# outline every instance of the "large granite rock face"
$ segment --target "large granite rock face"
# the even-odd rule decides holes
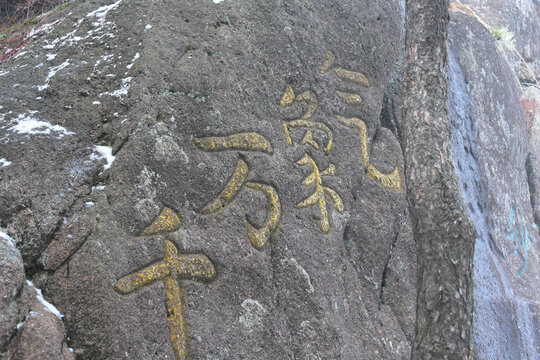
[[[81,359],[112,358],[149,359],[178,358],[211,359],[409,359],[414,328],[416,260],[401,174],[403,166],[398,140],[379,123],[383,94],[400,49],[401,21],[398,1],[319,1],[271,2],[235,1],[157,2],[119,0],[115,2],[87,1],[67,6],[68,16],[48,35],[26,48],[0,69],[0,135],[4,145],[0,149],[0,226],[17,238],[27,274],[62,313],[70,346]]]
[[[539,232],[533,218],[531,195],[527,177],[526,164],[528,149],[525,118],[519,101],[520,88],[509,66],[498,49],[489,31],[474,18],[460,13],[453,13],[451,24],[450,73],[450,110],[453,128],[452,140],[454,159],[470,214],[478,233],[475,254],[475,299],[474,328],[476,352],[479,359],[538,359],[540,352],[540,313],[538,289],[540,283]]]
[[[524,112],[527,130],[529,150],[527,161],[527,170],[529,185],[532,199],[533,213],[536,225],[540,224],[540,88],[532,86],[525,90],[521,97],[521,102]]]
[[[535,82],[535,79],[540,79],[540,44],[538,40],[540,37],[540,2],[537,0],[521,0],[517,1],[497,0],[462,0],[456,3],[462,3],[472,6],[472,11],[490,26],[499,29],[506,28],[513,36],[515,44],[515,49],[519,55],[507,51],[506,55],[512,63],[524,61],[528,65],[518,70],[520,77],[527,81]]]

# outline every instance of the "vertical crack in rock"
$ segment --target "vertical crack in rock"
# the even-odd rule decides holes
[[[527,175],[527,181],[529,188],[529,192],[531,207],[533,210],[533,217],[534,221],[538,228],[540,234],[540,215],[535,211],[537,202],[540,200],[536,198],[537,190],[537,185],[535,179],[538,177],[533,166],[531,157],[531,153],[528,153],[525,166]]]
[[[387,275],[389,268],[390,262],[392,258],[393,252],[397,243],[401,230],[403,223],[401,217],[398,217],[394,226],[395,228],[395,234],[390,248],[388,254],[382,273],[380,289],[379,296],[379,305],[384,304],[384,291],[386,286],[387,280]]]

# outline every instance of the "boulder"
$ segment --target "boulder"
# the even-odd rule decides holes
[[[451,36],[449,78],[449,99],[452,124],[452,149],[465,200],[478,234],[475,251],[474,336],[477,359],[537,359],[540,352],[539,313],[537,285],[540,281],[539,231],[533,217],[531,194],[526,171],[526,161],[528,154],[526,123],[520,101],[520,86],[510,67],[489,31],[474,17],[456,11],[451,18],[450,30]]]
[[[80,359],[122,358],[139,359],[187,358],[198,359],[410,359],[415,307],[416,259],[403,182],[403,162],[397,138],[379,123],[384,95],[401,47],[402,26],[398,1],[341,1],[257,2],[243,0],[183,2],[113,1],[94,0],[73,3],[64,9],[68,14],[49,34],[32,43],[0,68],[0,135],[4,142],[0,155],[9,165],[0,167],[0,218],[21,240],[20,249],[28,275],[38,279],[45,295],[63,314],[70,346]],[[68,353],[57,343],[62,356]]]
[[[15,333],[16,324],[18,323],[18,307],[17,300],[25,280],[23,264],[21,256],[15,245],[15,240],[0,230],[0,273],[2,276],[0,283],[0,354],[5,351],[10,340]]]
[[[19,301],[19,311],[22,321],[16,325],[17,331],[16,335],[11,341],[4,357],[7,360],[29,360],[33,359],[54,360],[75,360],[73,350],[67,347],[64,334],[65,330],[61,320],[62,316],[55,307],[44,299],[40,289],[35,288],[31,282],[29,280],[22,291]]]
[[[494,34],[502,40],[501,44],[503,49],[507,49],[506,53],[506,57],[511,64],[515,64],[515,68],[523,80],[535,83],[540,77],[540,45],[538,41],[540,37],[540,3],[536,0],[505,1],[505,0],[462,0],[455,3],[470,5],[469,9],[488,25],[491,29],[495,29]]]
[[[532,204],[533,208],[533,214],[536,224],[540,225],[540,89],[536,87],[532,86],[525,90],[521,97],[521,103],[523,108],[526,121],[526,126],[528,138],[529,151],[526,165]]]

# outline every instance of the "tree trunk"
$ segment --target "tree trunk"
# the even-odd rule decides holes
[[[447,0],[407,0],[406,50],[403,86],[404,105],[401,132],[406,169],[406,178],[410,210],[414,224],[414,230],[418,259],[417,319],[412,359],[472,359],[473,255],[476,233],[468,217],[461,194],[450,148],[450,123],[447,98],[447,28],[449,17]]]

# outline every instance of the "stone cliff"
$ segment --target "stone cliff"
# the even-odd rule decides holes
[[[286,1],[205,0],[189,1],[91,0],[70,2],[38,24],[29,26],[24,47],[3,49],[2,54],[13,52],[0,66],[0,354],[6,359],[410,359],[415,332],[417,258],[406,194],[403,153],[400,143],[400,80],[404,39],[403,1]],[[540,111],[539,88],[531,85],[524,96],[516,71],[485,25],[466,11],[452,11],[450,30],[449,100],[452,125],[452,152],[469,215],[476,227],[474,343],[478,359],[537,359],[540,352],[540,270],[538,221],[540,153],[537,143]],[[523,34],[517,50],[526,52],[530,68],[538,64],[538,51]],[[539,13],[529,12],[532,28]]]

